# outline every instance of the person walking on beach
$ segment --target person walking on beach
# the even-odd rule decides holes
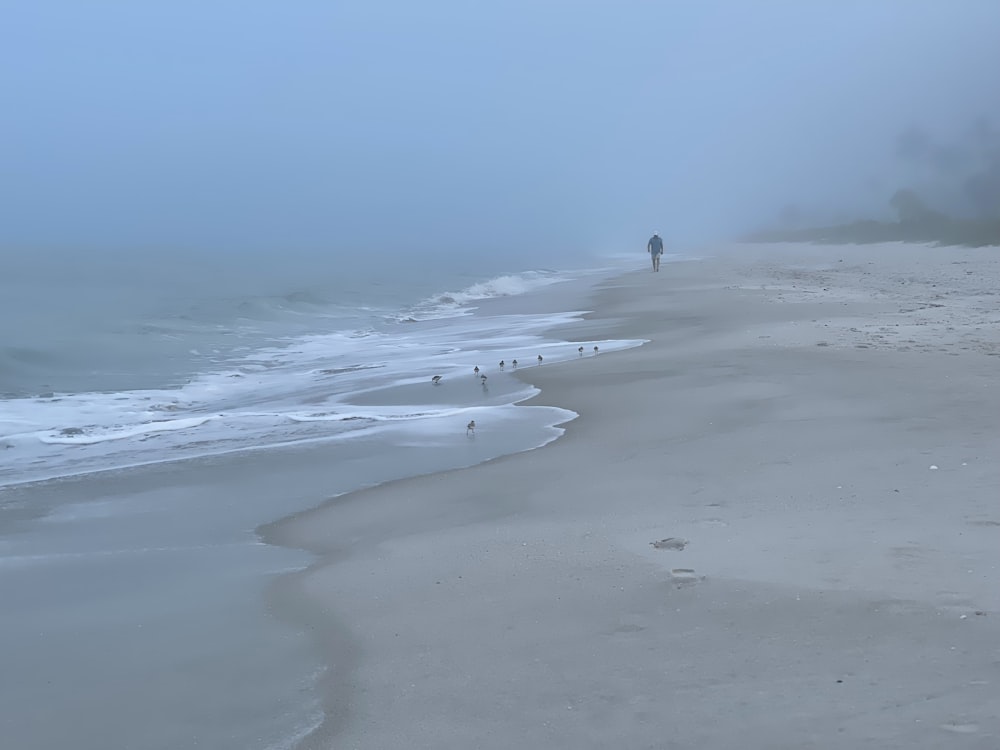
[[[659,272],[660,257],[663,252],[663,242],[656,231],[647,243],[647,251],[650,253],[652,262],[653,272]]]

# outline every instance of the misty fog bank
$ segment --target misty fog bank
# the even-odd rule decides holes
[[[541,262],[556,265],[580,255],[642,248],[652,230],[681,246],[744,234],[795,196],[799,221],[778,226],[793,230],[862,216],[889,219],[887,201],[898,188],[911,188],[933,209],[964,220],[988,216],[997,176],[980,159],[997,141],[992,125],[970,134],[968,123],[982,114],[1000,123],[1000,3],[993,0],[859,2],[706,0],[696,3],[580,3],[573,0],[516,0],[488,6],[459,0],[271,3],[260,0],[114,4],[54,1],[16,4],[5,16],[6,41],[0,48],[0,90],[4,95],[0,253],[9,255],[50,247],[81,255],[118,251],[150,256],[167,252],[240,259],[245,254],[336,256],[346,272],[391,252],[443,259],[490,258],[496,265]]]
[[[902,131],[895,140],[893,157],[901,167],[901,173],[908,183],[896,188],[881,205],[876,204],[864,215],[854,219],[823,223],[819,218],[822,212],[805,210],[794,204],[786,205],[773,226],[750,233],[749,239],[757,241],[803,241],[871,243],[891,241],[934,242],[942,244],[975,246],[1000,245],[1000,132],[987,117],[978,117],[952,141],[936,138],[914,125]]]

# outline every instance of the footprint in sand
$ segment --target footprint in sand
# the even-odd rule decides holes
[[[979,731],[979,726],[971,723],[946,723],[940,725],[940,728],[946,731],[962,734],[972,734]]]
[[[625,623],[618,626],[611,632],[614,634],[631,634],[640,632],[646,629],[645,627],[634,623]]]
[[[704,576],[698,576],[693,569],[676,568],[671,570],[671,578],[674,583],[679,586],[692,585],[704,579]]]
[[[681,551],[687,546],[688,542],[684,539],[671,537],[657,541],[650,542],[650,545],[657,549],[667,549]]]
[[[926,615],[928,611],[928,605],[922,602],[912,600],[894,599],[882,600],[873,603],[872,611],[876,613],[892,616],[903,616]]]

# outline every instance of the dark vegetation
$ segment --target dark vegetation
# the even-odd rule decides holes
[[[782,212],[779,226],[754,232],[746,239],[759,242],[873,243],[897,241],[973,246],[1000,245],[1000,134],[986,119],[979,119],[958,143],[938,143],[918,129],[910,128],[897,137],[895,157],[912,173],[921,175],[921,191],[908,188],[899,189],[890,198],[888,206],[896,220],[863,219],[823,226],[801,226],[800,211],[790,206]],[[934,204],[922,197],[921,193],[931,196]]]
[[[773,229],[757,231],[746,237],[751,242],[813,242],[835,244],[862,244],[901,241],[949,245],[982,246],[1000,245],[1000,218],[955,218],[934,210],[925,208],[921,211],[906,214],[900,212],[898,221],[858,220],[853,222],[820,227]],[[923,205],[912,191],[900,190],[893,197],[894,204],[902,196],[905,201]]]

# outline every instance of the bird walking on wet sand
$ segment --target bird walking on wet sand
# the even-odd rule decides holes
[[[467,435],[474,435],[476,426],[475,420],[471,420],[467,426]]]
[[[481,376],[480,374],[480,379],[483,385],[484,386],[485,386],[488,378],[487,375],[483,374]]]
[[[599,348],[596,344],[593,348],[593,350],[595,354],[598,353],[599,349]]]
[[[542,355],[538,355],[537,360],[539,365],[542,364],[543,360],[543,356]]]
[[[477,364],[477,366],[474,367],[474,374],[478,375],[480,371],[480,369]]]
[[[515,358],[512,362],[512,366],[516,369],[518,365],[518,362]]]
[[[440,381],[441,383],[442,376],[438,375],[434,375],[431,380],[434,385],[439,385]]]
[[[500,371],[503,371],[505,366],[505,364],[504,360],[501,360],[499,363],[499,367]]]
[[[582,355],[584,351],[584,347],[582,346],[581,345],[578,349],[579,354]]]

